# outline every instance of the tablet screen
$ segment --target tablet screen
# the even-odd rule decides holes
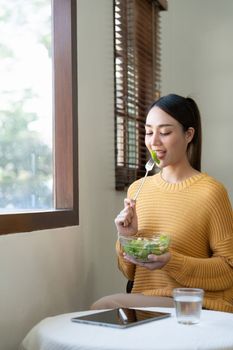
[[[161,312],[144,310],[128,308],[118,308],[101,312],[73,318],[72,319],[73,322],[85,323],[99,325],[123,328],[143,323],[160,319],[171,316],[171,313],[165,313]]]

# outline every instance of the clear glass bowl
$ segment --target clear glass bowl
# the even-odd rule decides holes
[[[152,237],[128,236],[124,236],[120,235],[119,240],[125,253],[130,256],[141,262],[149,262],[148,254],[161,255],[167,252],[169,248],[170,242],[170,238],[167,234],[159,233],[152,236]]]

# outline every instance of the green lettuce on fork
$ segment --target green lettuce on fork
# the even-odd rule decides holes
[[[120,241],[123,247],[124,252],[128,255],[133,257],[138,260],[145,262],[149,262],[148,257],[149,254],[160,255],[166,253],[168,250],[170,242],[170,238],[166,235],[165,234],[161,234],[158,236],[149,238],[137,237],[139,238],[126,237],[122,237],[121,235]]]
[[[151,155],[151,156],[155,163],[160,164],[160,161],[157,156],[156,151],[152,150],[150,151]]]

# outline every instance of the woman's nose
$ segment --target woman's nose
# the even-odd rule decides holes
[[[154,132],[156,133],[153,133],[153,135],[151,139],[151,145],[160,145],[161,143],[160,134],[158,132]]]

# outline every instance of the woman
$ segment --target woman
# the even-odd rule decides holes
[[[183,287],[192,287],[204,289],[205,293],[203,306],[208,309],[233,312],[233,230],[232,209],[225,187],[214,179],[201,171],[201,124],[199,110],[193,99],[170,94],[153,103],[147,116],[145,128],[145,143],[149,151],[155,151],[159,160],[160,173],[148,177],[136,202],[132,199],[138,188],[140,180],[133,183],[128,190],[128,196],[124,203],[124,208],[114,221],[120,235],[151,237],[157,232],[168,233],[171,239],[171,244],[169,252],[160,256],[148,255],[150,262],[141,263],[123,253],[119,241],[117,242],[118,264],[120,269],[128,280],[135,280],[131,294],[117,294],[105,297],[96,302],[91,308],[95,309],[137,306],[173,306],[172,297],[172,288]]]

